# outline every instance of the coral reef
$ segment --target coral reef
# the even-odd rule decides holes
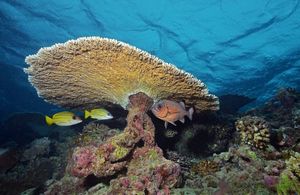
[[[298,129],[294,127],[292,114],[287,118],[283,117],[279,124],[275,123],[279,116],[261,114],[266,111],[260,108],[247,113],[244,117],[238,116],[226,115],[219,117],[211,123],[178,125],[175,130],[179,133],[172,138],[164,138],[175,142],[177,151],[166,150],[164,154],[154,141],[154,127],[146,112],[152,104],[152,100],[142,93],[131,95],[128,106],[127,127],[122,131],[105,126],[98,121],[94,121],[86,125],[80,134],[75,137],[65,131],[59,131],[60,135],[48,138],[51,143],[50,151],[43,154],[38,152],[34,159],[19,162],[5,172],[0,173],[0,194],[8,194],[31,193],[36,194],[40,193],[49,195],[60,194],[100,195],[107,194],[257,194],[299,194],[299,155],[299,138],[297,133]],[[237,119],[242,120],[243,128],[248,127],[253,130],[255,126],[266,124],[262,117],[266,117],[270,123],[265,126],[277,136],[270,138],[270,142],[263,143],[263,150],[259,147],[242,143],[238,140],[239,134],[234,134],[235,128],[234,124]],[[295,110],[299,109],[298,99],[294,99],[294,103],[290,110]],[[30,150],[34,142],[20,152]],[[164,132],[161,131],[157,136],[163,137]],[[248,115],[256,113],[259,117]],[[68,159],[68,165],[65,172],[66,163]],[[276,109],[271,106],[267,109]],[[8,188],[13,189],[8,193]]]
[[[234,136],[234,128],[231,120],[227,119],[227,121],[223,120],[222,122],[215,124],[193,124],[193,126],[186,127],[180,130],[181,133],[178,140],[175,144],[175,148],[180,154],[193,156],[204,157],[210,156],[215,153],[218,153],[226,151],[230,142],[231,142]]]
[[[281,172],[277,186],[276,185],[277,193],[280,195],[287,195],[292,193],[296,193],[299,194],[300,192],[300,153],[296,152],[292,152],[292,153],[289,159],[287,160],[286,161],[286,168],[285,170]]]
[[[160,99],[169,99],[179,101],[185,100],[185,103],[190,106],[195,106],[197,111],[208,110],[218,110],[219,106],[218,98],[208,93],[206,86],[202,82],[191,75],[145,52],[127,44],[115,40],[97,37],[84,37],[76,40],[71,40],[63,44],[55,44],[54,46],[40,49],[38,53],[27,57],[26,62],[31,66],[25,70],[29,75],[29,80],[37,90],[39,95],[49,102],[68,108],[90,108],[99,107],[99,105],[111,105],[111,103],[118,104],[125,108],[128,103],[128,96],[139,92],[143,92],[156,101]]]
[[[154,126],[150,118],[146,113],[153,102],[149,97],[142,93],[138,93],[129,97],[129,103],[128,107],[129,112],[127,118],[127,126],[124,131],[106,139],[105,141],[97,144],[93,142],[89,145],[79,146],[74,149],[72,156],[68,164],[67,170],[74,176],[85,179],[92,174],[100,178],[112,176],[118,173],[119,177],[110,181],[110,187],[107,194],[117,194],[121,192],[127,194],[143,193],[147,192],[151,194],[162,193],[168,194],[170,189],[180,182],[180,165],[164,158],[162,150],[155,145],[154,138]],[[48,190],[49,194],[53,193],[66,182],[58,181],[51,185]],[[90,127],[86,127],[84,132],[93,132]],[[101,138],[104,135],[96,135]],[[92,127],[100,127],[95,125]]]
[[[50,179],[55,180],[59,180],[64,174],[67,163],[67,157],[72,146],[73,141],[72,134],[65,132],[71,130],[68,128],[60,128],[60,135],[53,138],[48,137],[46,138],[40,138],[24,146],[19,146],[10,150],[7,154],[9,155],[6,160],[8,161],[9,168],[7,168],[3,171],[0,171],[0,194],[4,194],[11,195],[23,193],[24,194],[31,192],[34,194],[39,194],[43,192],[46,181]],[[1,157],[0,159],[0,167],[1,165]],[[29,157],[31,153],[32,157]]]
[[[70,172],[77,176],[83,176],[85,177],[93,173],[95,175],[100,177],[112,175],[124,168],[127,163],[124,159],[133,149],[137,143],[141,140],[147,145],[154,146],[154,127],[149,116],[145,113],[153,103],[148,97],[141,93],[136,95],[130,96],[130,105],[128,106],[129,112],[127,119],[128,125],[123,132],[114,136],[110,138],[104,143],[97,146],[92,145],[84,147],[77,147],[73,153],[72,160],[69,165]],[[139,98],[135,97],[138,96]]]
[[[277,194],[280,195],[287,195],[295,193],[298,194],[300,193],[300,180],[293,175],[287,170],[288,171],[284,171],[280,174],[280,178],[279,181],[277,185]]]
[[[294,107],[292,111],[292,115],[293,127],[297,129],[300,129],[300,108],[298,107]]]
[[[169,189],[176,186],[180,181],[180,166],[173,162],[164,158],[161,149],[157,147],[146,147],[139,148],[134,151],[132,159],[129,163],[127,173],[125,177],[121,177],[115,180],[112,180],[110,188],[109,193],[114,194],[118,194],[126,192],[126,194],[142,194],[146,193],[151,194],[169,194]]]
[[[124,43],[114,40],[97,37],[88,37],[73,40],[47,48],[40,49],[38,53],[27,57],[26,62],[31,66],[25,70],[29,76],[29,80],[36,89],[39,95],[49,102],[68,108],[83,108],[88,109],[101,105],[110,106],[117,104],[128,110],[127,125],[124,131],[108,130],[96,124],[91,124],[85,127],[82,133],[75,142],[77,147],[75,147],[67,167],[67,172],[74,176],[85,179],[92,175],[100,178],[118,175],[118,178],[111,180],[110,190],[112,193],[123,192],[131,194],[138,192],[168,194],[170,189],[180,182],[180,168],[178,164],[164,158],[161,150],[156,144],[154,139],[155,133],[155,128],[150,118],[146,113],[153,104],[153,100],[166,99],[179,101],[184,100],[187,105],[194,106],[198,112],[206,110],[214,111],[219,109],[219,102],[217,97],[209,93],[206,87],[202,82],[191,75],[143,51]],[[133,177],[140,177],[141,181],[132,180]],[[55,181],[50,187],[56,185]],[[145,167],[145,163],[150,165]]]
[[[45,186],[47,190],[43,193],[46,195],[65,194],[79,194],[84,192],[85,191],[84,184],[84,180],[80,178],[74,177],[68,176],[70,175],[66,175],[58,181],[50,180],[47,181]]]
[[[260,158],[260,154],[253,154],[251,148],[246,145],[239,147],[230,147],[228,152],[224,152],[219,154],[214,154],[211,160],[220,165],[220,169],[212,171],[207,176],[202,176],[198,174],[194,174],[191,168],[190,173],[186,178],[185,187],[197,189],[202,191],[203,194],[212,194],[218,191],[224,191],[224,187],[226,186],[226,190],[228,194],[269,194],[268,189],[265,188],[264,180],[263,176],[264,172],[263,170],[266,162]]]
[[[266,119],[272,128],[272,130],[276,131],[280,133],[284,133],[290,140],[290,145],[296,144],[300,138],[300,133],[298,125],[300,105],[300,93],[290,88],[286,88],[278,91],[278,93],[269,101],[263,106],[249,111],[246,113],[249,115],[263,117]]]
[[[1,151],[3,152],[0,155],[0,173],[5,172],[12,168],[17,164],[19,160],[21,155],[20,154],[16,149],[12,149],[6,148],[6,149]]]
[[[265,148],[270,141],[270,131],[268,123],[262,118],[253,116],[245,116],[241,118],[235,123],[237,131],[240,133],[241,140],[245,143],[253,146],[257,148],[261,149]]]
[[[297,178],[299,179],[299,183],[300,181],[300,153],[296,152],[295,151],[287,161],[286,164],[288,172],[289,171]]]
[[[218,171],[220,169],[219,164],[214,161],[210,160],[202,160],[197,163],[193,164],[191,168],[191,171],[202,176],[205,176]]]
[[[30,145],[30,147],[23,152],[23,156],[21,160],[24,161],[33,160],[37,158],[39,156],[44,156],[49,154],[50,150],[50,144],[51,142],[48,137],[44,137],[44,138],[37,139],[33,141]]]
[[[105,142],[107,139],[112,137],[115,135],[119,134],[121,131],[117,129],[112,129],[107,126],[102,124],[98,124],[97,122],[91,122],[89,123],[83,127],[82,133],[78,136],[77,137],[75,141],[74,141],[76,146],[81,146],[94,145],[96,146],[100,144]]]

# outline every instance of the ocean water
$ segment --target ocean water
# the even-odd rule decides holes
[[[300,16],[299,0],[263,0],[243,1],[218,0],[206,1],[202,0],[180,1],[171,0],[153,1],[97,1],[89,0],[71,1],[1,0],[0,5],[0,145],[0,194],[193,194],[300,194],[300,40],[299,16]],[[166,71],[159,73],[148,69],[136,77],[132,72],[143,72],[143,66],[136,66],[127,59],[115,66],[113,62],[119,55],[116,50],[93,57],[80,46],[70,52],[57,50],[58,55],[51,59],[41,55],[32,61],[24,62],[27,56],[36,54],[42,48],[77,39],[81,37],[93,37],[114,39],[138,48],[174,66],[172,70],[177,68],[193,75],[195,85],[203,82],[211,94],[219,98],[220,110],[216,109],[217,100],[203,95],[199,88],[193,88],[193,82],[183,81],[187,89],[181,87],[182,80]],[[45,117],[63,111],[68,111],[81,118],[82,122],[75,125],[46,125]],[[107,109],[115,118],[107,120],[84,117],[84,110],[99,107]],[[168,120],[156,114],[153,109],[162,96],[164,103],[160,106],[167,110]],[[129,96],[142,91],[155,101],[146,101],[141,95],[129,100]],[[122,69],[126,64],[137,69]],[[81,61],[74,60],[76,56],[82,57]],[[28,67],[40,59],[36,66]],[[144,104],[152,108],[144,110]],[[108,82],[111,88],[103,87]],[[62,65],[65,58],[67,66]],[[166,100],[174,101],[169,105]],[[185,102],[184,107],[179,101]],[[147,79],[147,85],[142,84]]]

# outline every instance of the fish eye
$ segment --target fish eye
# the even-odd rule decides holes
[[[76,118],[75,114],[73,117],[72,115],[72,119],[75,120]]]

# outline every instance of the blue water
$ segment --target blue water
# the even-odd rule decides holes
[[[298,0],[257,0],[247,1],[217,0],[207,1],[203,0],[177,1],[171,0],[133,1],[88,0],[74,1],[63,0],[57,1],[39,0],[1,0],[0,5],[0,62],[1,66],[0,77],[0,118],[2,119],[14,112],[26,112],[30,111],[47,112],[57,109],[37,97],[35,90],[30,85],[22,69],[27,66],[24,62],[25,56],[36,53],[40,48],[84,36],[98,36],[112,38],[126,42],[149,52],[168,62],[173,63],[178,67],[192,73],[207,84],[211,92],[217,95],[228,94],[239,94],[257,98],[257,102],[263,102],[272,95],[278,88],[287,87],[300,88],[300,66],[300,30],[299,26],[300,10]]]

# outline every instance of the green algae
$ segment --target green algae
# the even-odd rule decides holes
[[[287,172],[282,172],[280,176],[280,179],[278,185],[276,187],[278,195],[288,195],[292,192],[300,193],[300,185],[298,179],[294,177],[290,177]]]

